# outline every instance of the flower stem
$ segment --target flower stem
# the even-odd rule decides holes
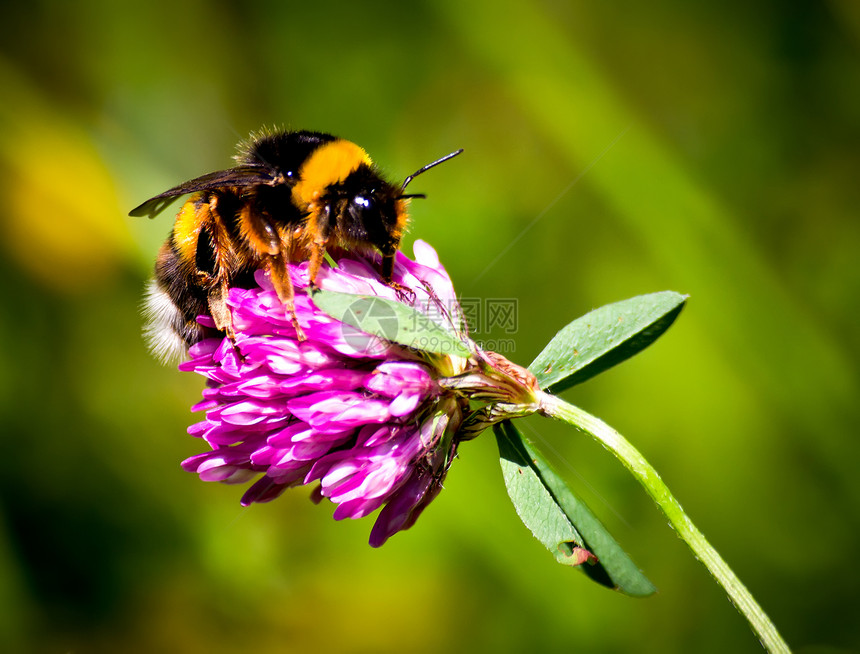
[[[653,467],[647,462],[640,452],[617,432],[605,423],[581,409],[547,393],[539,392],[539,400],[543,414],[565,422],[594,438],[615,455],[642,485],[668,519],[673,528],[724,590],[736,607],[747,620],[768,652],[787,653],[791,651],[771,621],[740,580],[692,522]]]

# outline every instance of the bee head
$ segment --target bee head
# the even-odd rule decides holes
[[[374,245],[384,254],[391,254],[396,250],[408,219],[407,209],[410,198],[424,198],[424,194],[408,194],[404,192],[408,184],[417,176],[439,164],[461,153],[460,149],[425,166],[406,178],[400,188],[383,180],[370,165],[362,165],[347,178],[341,192],[346,201],[344,224],[350,238],[366,241]]]
[[[342,182],[329,188],[325,202],[329,219],[329,227],[345,242],[358,242],[372,245],[384,253],[390,253],[396,249],[408,218],[407,210],[408,202],[398,187],[383,180],[375,170],[369,166],[361,166]]]
[[[319,146],[307,159],[299,170],[299,180],[292,189],[293,204],[308,216],[308,226],[315,239],[336,247],[373,246],[385,255],[391,255],[397,249],[408,219],[407,211],[409,199],[424,196],[419,194],[406,194],[404,189],[414,177],[458,154],[460,150],[425,166],[406,178],[400,187],[384,180],[363,149],[350,142],[338,139]]]

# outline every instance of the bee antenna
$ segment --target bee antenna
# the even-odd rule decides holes
[[[400,190],[404,190],[409,183],[417,176],[438,165],[462,153],[463,149],[461,148],[456,151],[449,154],[431,163],[424,166],[406,178]],[[400,196],[404,198],[408,196]],[[419,196],[411,196],[415,198]]]
[[[427,198],[425,194],[402,194],[396,197],[398,199],[419,198],[423,199]]]

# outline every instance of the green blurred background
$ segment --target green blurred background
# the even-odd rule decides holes
[[[798,652],[844,652],[860,646],[860,476],[857,472],[860,251],[860,5],[855,2],[557,2],[289,3],[49,1],[4,4],[0,55],[0,252],[0,395],[3,468],[0,487],[0,649],[4,652],[453,652],[468,651],[695,652],[760,651],[751,631],[633,480],[607,453],[564,428],[535,417],[524,426],[660,589],[651,599],[631,599],[594,585],[578,572],[559,567],[518,521],[506,497],[491,436],[463,445],[442,494],[416,525],[376,551],[366,545],[372,519],[336,523],[299,488],[271,504],[239,508],[240,488],[202,483],[178,465],[202,446],[184,433],[203,382],[152,361],[140,338],[139,297],[171,217],[150,221],[125,217],[131,207],[182,180],[229,165],[235,142],[263,124],[330,131],[363,145],[394,179],[459,146],[467,153],[413,183],[429,199],[414,203],[411,235],[433,243],[464,297],[517,298],[519,322],[509,358],[526,365],[561,326],[595,306],[665,288],[692,294],[677,324],[652,349],[565,396],[613,425],[642,450]],[[478,338],[508,338],[496,328]]]

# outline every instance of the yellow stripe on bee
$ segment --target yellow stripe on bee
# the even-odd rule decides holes
[[[371,159],[361,147],[349,141],[340,139],[325,144],[316,149],[307,159],[299,170],[299,181],[294,187],[292,193],[295,204],[302,209],[307,209],[319,196],[327,186],[343,181],[362,164],[372,165]]]
[[[197,217],[200,194],[195,194],[183,205],[177,216],[173,231],[173,241],[182,261],[194,261],[196,254],[196,250],[201,224]]]

